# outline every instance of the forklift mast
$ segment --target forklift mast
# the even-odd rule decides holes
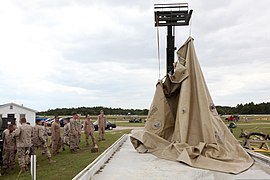
[[[154,11],[155,19],[155,25],[156,27],[163,26],[167,26],[167,41],[166,60],[167,58],[166,65],[167,73],[173,74],[174,72],[174,65],[173,67],[174,59],[174,54],[176,49],[175,46],[175,38],[173,30],[174,26],[188,26],[193,10],[189,10],[188,7],[188,3],[174,3],[172,4],[155,4],[154,7],[155,13]]]

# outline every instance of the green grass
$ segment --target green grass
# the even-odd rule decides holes
[[[89,164],[94,160],[105,150],[124,134],[128,134],[131,130],[124,130],[120,131],[116,131],[106,132],[105,137],[106,141],[98,142],[99,148],[99,153],[91,153],[90,150],[91,146],[86,147],[85,144],[84,134],[82,134],[82,141],[80,145],[81,150],[77,153],[71,155],[69,148],[66,148],[66,151],[61,151],[58,155],[51,157],[58,162],[52,164],[48,164],[47,158],[38,151],[37,156],[37,179],[46,180],[55,180],[53,179],[62,180],[71,179],[82,170]],[[15,180],[20,170],[16,160],[16,168],[7,172],[7,173],[0,177],[0,179],[11,180]],[[22,180],[27,180],[31,179],[30,172],[28,172],[21,175],[19,179]],[[95,132],[96,139],[99,133]]]
[[[140,123],[130,123],[127,121],[118,121],[116,122],[115,122],[117,126],[130,127],[144,127],[145,125],[145,123],[144,122]]]
[[[233,129],[233,133],[237,139],[239,137],[241,130],[241,129],[246,130],[250,132],[262,132],[266,134],[270,134],[270,122],[250,122],[246,123],[238,122],[240,123],[236,123],[237,127]],[[228,125],[229,123],[227,122],[224,124]]]
[[[241,129],[245,130],[249,132],[258,132],[266,134],[270,134],[270,122],[268,121],[250,121],[252,122],[244,123],[242,122],[236,123],[237,127],[235,128],[233,128],[233,134],[239,141],[243,141],[245,139],[243,138],[239,138],[240,132],[241,134]],[[268,152],[259,152],[267,156],[270,156],[270,153]],[[259,144],[257,143],[252,144],[256,146]],[[226,122],[225,124],[227,125],[230,123]],[[270,146],[270,143],[267,144]]]

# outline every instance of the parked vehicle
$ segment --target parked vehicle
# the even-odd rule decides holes
[[[130,118],[129,123],[141,123],[142,121],[142,119],[140,118],[135,118],[135,117],[131,119]]]
[[[113,123],[109,121],[106,121],[106,126],[105,130],[113,130],[111,129],[116,128],[116,124]],[[98,121],[96,121],[93,123],[95,130],[96,131],[98,131]]]
[[[48,126],[51,126],[54,121],[54,118],[48,118],[46,121]]]
[[[37,116],[36,119],[37,120],[45,121],[49,118]]]
[[[69,116],[68,117],[64,117],[59,119],[60,126],[63,127],[64,127],[64,120],[67,119],[69,120],[73,117]]]
[[[237,115],[232,115],[224,120],[228,121],[226,122],[239,122],[237,121],[241,118]]]

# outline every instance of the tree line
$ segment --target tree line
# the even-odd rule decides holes
[[[136,115],[145,115],[145,117],[148,113],[148,109],[133,109],[111,108],[99,106],[95,106],[97,107],[89,107],[67,108],[62,108],[50,109],[46,111],[40,112],[37,114],[43,116],[65,115],[72,115],[74,112],[83,115],[88,115],[86,114],[94,115],[98,115],[100,112],[100,110],[104,110],[105,113],[109,115],[129,115],[127,114]],[[270,114],[270,102],[255,104],[252,102],[244,104],[238,104],[234,107],[226,106],[216,106],[216,108],[219,114],[223,115],[236,114]]]
[[[71,115],[74,113],[78,113],[84,116],[85,115],[89,114],[92,115],[98,115],[100,114],[100,110],[102,110],[108,115],[129,115],[127,114],[136,115],[147,115],[148,113],[148,109],[129,109],[115,108],[111,108],[99,106],[95,106],[97,107],[87,107],[69,108],[62,108],[50,109],[46,111],[38,112],[37,115],[44,116],[64,115]]]
[[[216,106],[216,108],[219,114],[223,115],[236,114],[270,114],[270,102],[265,102],[257,104],[254,104],[254,102],[249,102],[251,103],[242,104],[238,104],[234,107],[226,106]]]

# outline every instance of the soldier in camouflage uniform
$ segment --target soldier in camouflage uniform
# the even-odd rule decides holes
[[[15,162],[16,148],[16,144],[14,128],[12,124],[9,124],[8,129],[4,130],[3,135],[4,144],[3,149],[3,168],[6,169],[11,168],[12,170],[15,166]]]
[[[49,127],[48,128],[48,124],[45,120],[44,123],[44,127],[43,125],[44,133],[44,138],[48,144],[48,136],[52,135],[51,134],[51,131]]]
[[[62,137],[63,143],[63,150],[65,150],[65,145],[70,146],[69,134],[70,132],[70,124],[69,119],[64,119],[63,135],[63,139]]]
[[[48,146],[48,140],[49,142],[48,136],[52,135],[51,134],[51,131],[47,124],[48,124],[45,120],[44,122],[44,126],[43,127],[44,131],[44,135],[43,135],[45,140]],[[46,154],[46,149],[44,149],[44,152],[43,150],[42,154]]]
[[[20,121],[21,126],[17,126],[19,127],[15,130],[16,143],[17,147],[18,161],[20,167],[22,171],[23,172],[28,170],[28,166],[30,163],[30,159],[29,155],[30,151],[30,147],[32,146],[31,141],[32,127],[26,123],[26,118],[21,118]]]
[[[59,153],[59,151],[62,146],[62,142],[60,132],[60,128],[59,117],[57,116],[55,116],[55,119],[52,125],[51,129],[52,133],[51,137],[52,147],[52,154],[55,155],[58,153]]]
[[[40,148],[46,155],[49,161],[49,163],[51,163],[56,162],[51,159],[51,154],[48,148],[47,143],[44,136],[44,128],[42,126],[42,121],[40,120],[36,120],[36,125],[33,127],[32,132],[32,153],[35,155],[38,148]]]
[[[100,114],[97,119],[98,121],[99,138],[99,141],[104,140],[106,139],[104,137],[106,125],[106,119],[104,113],[103,109],[102,111],[101,109]]]
[[[77,117],[76,121],[77,129],[77,134],[78,134],[76,142],[77,144],[78,149],[80,149],[79,144],[80,146],[81,139],[81,135],[82,125],[80,119],[80,115],[77,114],[76,118]]]
[[[79,134],[78,125],[78,116],[75,112],[73,115],[73,118],[70,119],[70,131],[69,135],[70,147],[71,152],[76,152],[79,148],[78,138]]]
[[[94,134],[94,126],[90,117],[90,115],[87,115],[85,120],[84,123],[84,130],[85,136],[86,146],[89,146],[89,136],[91,136],[91,139],[94,147],[96,144],[96,142]]]

